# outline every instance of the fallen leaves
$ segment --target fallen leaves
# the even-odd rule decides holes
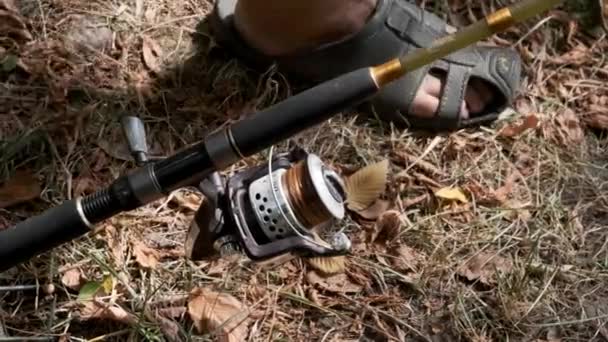
[[[327,277],[323,277],[319,275],[316,271],[312,270],[306,274],[306,279],[308,283],[312,285],[317,286],[322,289],[329,292],[340,293],[357,293],[363,290],[363,286],[353,283],[346,274],[340,274],[334,275]]]
[[[520,135],[526,131],[532,129],[536,129],[539,123],[539,118],[535,115],[526,115],[522,123],[514,123],[506,126],[501,129],[498,135],[502,137],[513,138]]]
[[[477,254],[463,264],[458,267],[456,273],[470,281],[475,281],[477,280],[486,285],[492,285],[496,283],[497,275],[510,272],[514,266],[511,261],[498,255],[485,252]]]
[[[543,131],[544,137],[568,149],[579,147],[584,140],[584,132],[581,126],[580,118],[570,109],[565,109],[557,115],[556,115],[554,119],[543,125]]]
[[[136,316],[128,312],[123,308],[117,304],[113,303],[109,304],[104,303],[99,300],[92,300],[81,304],[81,307],[79,311],[79,316],[81,320],[107,320],[125,324],[132,325],[137,322]]]
[[[590,107],[591,111],[583,117],[583,122],[589,127],[593,129],[604,130],[608,130],[608,106],[601,106],[592,104]]]
[[[2,0],[0,3],[0,34],[21,41],[28,41],[32,39],[32,37],[28,30],[26,25],[13,1]]]
[[[419,264],[423,258],[416,250],[406,245],[400,245],[391,251],[392,258],[391,262],[394,268],[400,272],[404,272],[415,271]]]
[[[2,187],[0,187],[0,208],[5,208],[32,200],[38,198],[40,195],[42,190],[38,180],[32,173],[25,171],[19,171],[6,181]]]
[[[368,220],[375,220],[379,217],[390,208],[390,202],[382,199],[377,199],[372,205],[365,209],[360,211],[355,212],[362,218]]]
[[[141,266],[148,269],[155,269],[159,261],[160,256],[158,251],[145,245],[142,241],[136,240],[132,240],[131,242],[134,256],[137,263]]]
[[[435,191],[434,195],[438,198],[445,201],[452,202],[456,201],[464,204],[468,203],[468,200],[462,189],[457,187],[445,187]]]
[[[191,292],[188,304],[188,312],[196,328],[199,333],[208,333],[216,335],[221,342],[234,342],[245,341],[248,334],[248,310],[239,300],[228,294],[216,292],[208,289],[200,288],[196,288]]]
[[[369,165],[359,170],[345,179],[345,185],[347,196],[347,205],[350,210],[357,212],[362,211],[372,205],[380,196],[386,188],[389,165],[388,159],[383,161]]]
[[[378,219],[371,237],[371,242],[376,244],[387,245],[391,243],[395,239],[399,236],[400,231],[401,227],[401,213],[395,210],[391,210],[382,214]]]
[[[62,284],[67,287],[78,292],[86,280],[78,268],[72,268],[64,273],[61,279]]]
[[[162,49],[158,43],[154,40],[144,35],[142,45],[142,54],[144,63],[148,69],[154,73],[159,73],[161,70],[161,60],[163,53]]]

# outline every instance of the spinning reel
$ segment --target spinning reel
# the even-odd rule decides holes
[[[350,252],[351,242],[344,233],[338,232],[327,243],[320,237],[333,222],[344,218],[346,195],[343,181],[339,175],[322,162],[321,158],[298,147],[289,152],[272,156],[272,148],[268,163],[244,169],[229,177],[214,172],[199,184],[198,189],[205,197],[191,223],[185,244],[186,256],[194,261],[243,252],[252,260],[262,260],[289,253],[305,256],[335,256]],[[133,156],[139,161],[148,161],[143,126],[136,117],[128,117],[122,122]]]

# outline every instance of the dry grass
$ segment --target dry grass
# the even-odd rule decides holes
[[[53,337],[74,340],[166,340],[169,333],[159,316],[146,313],[185,306],[185,298],[192,287],[206,287],[228,291],[256,312],[250,327],[251,341],[367,340],[476,341],[583,341],[608,339],[608,174],[605,135],[591,128],[593,114],[608,110],[608,72],[606,35],[595,37],[569,24],[565,14],[558,14],[543,25],[528,23],[494,39],[499,45],[515,44],[524,57],[526,75],[516,109],[537,115],[541,122],[538,129],[530,130],[513,139],[499,136],[500,126],[431,137],[394,129],[385,123],[342,115],[292,140],[334,164],[351,170],[387,157],[391,159],[391,179],[387,197],[403,215],[399,244],[410,248],[409,267],[398,267],[384,248],[365,248],[367,232],[374,223],[348,219],[348,232],[356,241],[356,254],[348,259],[348,277],[361,291],[341,294],[312,286],[306,280],[306,267],[300,260],[270,269],[241,259],[194,263],[178,256],[192,211],[183,204],[186,191],[138,210],[114,217],[94,236],[85,237],[0,276],[1,285],[55,283],[55,294],[23,292],[0,293],[0,321],[8,335]],[[0,173],[4,179],[20,168],[35,170],[45,187],[40,200],[1,211],[0,225],[9,225],[53,204],[107,183],[134,165],[126,160],[118,117],[124,113],[138,114],[146,121],[154,154],[159,156],[171,154],[252,109],[260,109],[293,93],[286,78],[272,70],[260,74],[247,69],[214,45],[203,20],[213,6],[208,1],[65,1],[23,0],[20,5],[34,39],[27,44],[3,46],[18,55],[29,70],[0,75]],[[116,302],[137,317],[134,324],[79,319],[79,310],[69,305],[78,295],[61,283],[62,276],[71,267],[77,268],[87,279],[101,281],[106,274],[115,277]],[[431,190],[444,186],[460,186],[472,199],[471,203],[445,207],[434,201]],[[133,243],[143,241],[163,256],[154,270],[142,267],[133,257]],[[151,72],[142,61],[142,39],[154,40],[163,50],[158,73]],[[492,0],[472,10],[454,0],[448,10],[453,21],[464,22],[496,5]],[[201,340],[186,315],[172,315],[182,340]],[[105,54],[70,42],[82,38],[108,50]],[[87,34],[77,23],[85,18],[97,27]],[[245,161],[228,172],[264,159],[260,156]],[[411,164],[422,155],[423,163]]]

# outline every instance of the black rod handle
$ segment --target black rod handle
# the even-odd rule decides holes
[[[40,215],[32,217],[12,227],[0,232],[0,273],[40,254],[87,233],[90,229],[83,212],[80,200],[69,200],[58,206],[50,209]]]
[[[315,125],[319,124],[334,115],[366,100],[378,91],[378,86],[370,68],[362,68],[327,81],[293,96],[234,124],[229,128],[237,151],[242,156],[249,156],[265,149]]]

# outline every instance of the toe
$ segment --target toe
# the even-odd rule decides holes
[[[439,99],[421,90],[416,96],[412,105],[412,114],[419,117],[426,118],[430,118],[434,116],[439,106]]]
[[[465,100],[471,114],[475,114],[480,113],[484,109],[485,105],[480,94],[475,90],[475,88],[469,85],[467,88],[465,95]]]

